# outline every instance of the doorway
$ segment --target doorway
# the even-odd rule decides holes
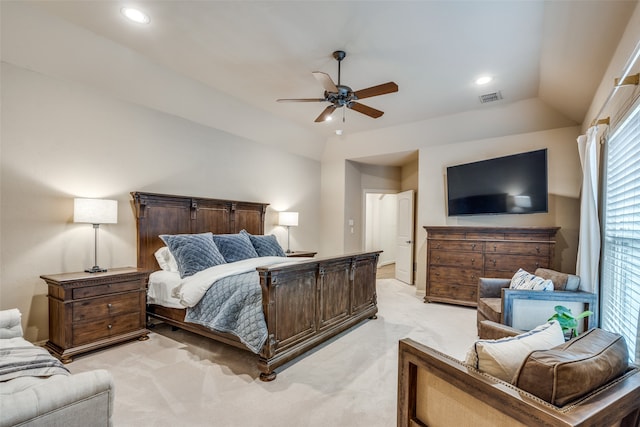
[[[385,270],[385,274],[409,284],[413,284],[413,254],[414,250],[413,233],[413,205],[414,193],[412,189],[401,193],[365,192],[365,221],[364,244],[365,250],[381,250],[378,266]]]

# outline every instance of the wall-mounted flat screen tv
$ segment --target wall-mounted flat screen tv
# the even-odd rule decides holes
[[[447,167],[447,174],[448,216],[496,214],[519,214],[548,212],[547,149],[533,151],[475,162]]]

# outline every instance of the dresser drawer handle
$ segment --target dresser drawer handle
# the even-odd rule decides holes
[[[536,262],[535,265],[537,269],[540,265],[539,262]]]
[[[471,260],[472,265],[473,264],[475,263],[475,259],[473,257]]]
[[[540,253],[540,247],[538,246],[536,246],[536,249],[537,253]]]
[[[473,250],[474,248],[475,250],[476,245],[474,242],[471,246]]]
[[[112,304],[110,303],[108,303],[107,306],[110,310],[112,308]]]
[[[436,262],[440,262],[440,256],[437,256],[436,258]]]
[[[110,323],[108,326],[108,329],[112,329],[112,325]]]
[[[497,260],[495,259],[491,260],[492,264],[493,262],[493,267],[496,267]]]
[[[436,244],[436,249],[440,249],[441,248],[441,244],[439,243]]]

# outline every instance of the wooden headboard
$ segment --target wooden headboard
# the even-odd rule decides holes
[[[165,234],[178,234],[211,232],[215,234],[237,233],[243,229],[252,234],[257,235],[264,234],[264,221],[267,204],[263,203],[245,202],[184,196],[180,196],[138,192],[131,192],[133,200],[137,222],[137,267],[151,271],[159,269],[154,255],[155,251],[165,245],[158,235]]]

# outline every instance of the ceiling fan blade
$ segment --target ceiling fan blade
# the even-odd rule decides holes
[[[329,105],[315,120],[315,122],[321,122],[326,121],[328,117],[330,117],[337,107],[334,105]]]
[[[371,117],[374,118],[378,118],[382,116],[384,112],[365,105],[357,102],[352,102],[348,104],[349,108]]]
[[[323,72],[317,72],[317,71],[312,73],[318,82],[320,82],[324,89],[329,92],[335,93],[339,92],[337,87],[329,75]]]
[[[278,99],[275,101],[280,102],[322,102],[326,100],[323,98],[305,98],[303,99]]]
[[[362,99],[375,96],[396,92],[398,91],[398,85],[393,82],[389,82],[364,89],[354,92],[357,99]]]

